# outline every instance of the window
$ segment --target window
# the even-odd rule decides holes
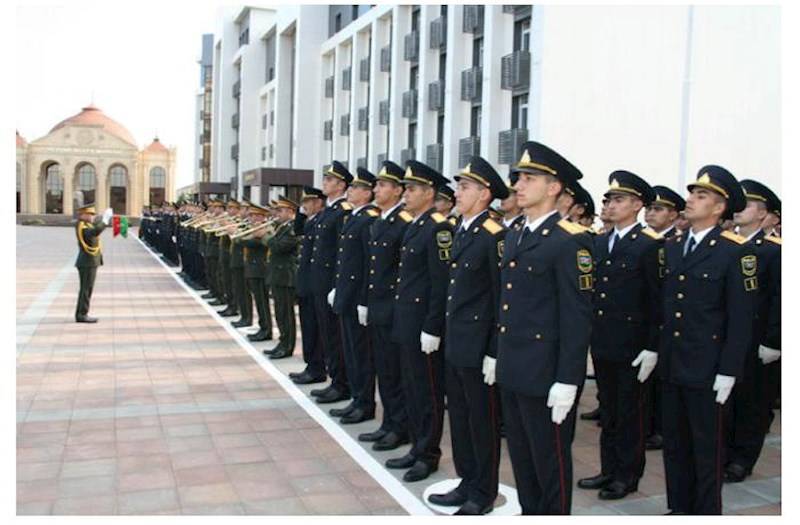
[[[416,65],[410,68],[410,84],[409,86],[411,90],[417,89],[419,77],[419,69]]]
[[[21,187],[22,183],[21,176],[21,166],[18,161],[16,164],[16,212],[19,213],[21,212]]]
[[[444,81],[445,77],[446,67],[446,53],[441,53],[439,57],[439,73],[438,78],[442,81]]]
[[[474,39],[473,44],[473,50],[472,61],[473,67],[480,66],[482,67],[483,63],[483,37]]]
[[[480,137],[481,119],[481,106],[473,106],[471,110],[470,127],[470,136],[476,137]]]
[[[512,97],[512,104],[511,127],[512,129],[523,128],[527,128],[528,100],[528,94],[521,95]]]
[[[530,17],[516,22],[515,21],[514,28],[513,48],[515,51],[522,50],[530,50],[530,26],[531,22]]]
[[[413,123],[408,125],[408,148],[410,149],[415,148],[416,143],[417,139],[417,123]]]
[[[420,14],[420,10],[419,6],[414,6],[413,10],[412,8],[411,29],[413,31],[417,31],[419,27]]]
[[[439,114],[437,121],[437,127],[436,142],[439,144],[443,144],[444,122],[444,114]]]
[[[150,171],[150,188],[161,188],[165,187],[166,177],[165,171],[162,167],[156,166],[158,167],[153,167]]]
[[[338,13],[335,15],[334,32],[339,32],[341,29],[341,13]]]
[[[125,167],[117,165],[118,166],[113,166],[110,170],[110,187],[127,187],[127,171]]]
[[[94,167],[90,164],[84,164],[79,167],[77,177],[77,190],[83,191],[83,203],[88,204],[96,201],[96,197],[95,191],[96,187],[96,172]]]
[[[59,214],[63,213],[63,192],[64,186],[62,177],[60,167],[57,163],[52,163],[46,168],[45,175],[45,213],[52,214]]]

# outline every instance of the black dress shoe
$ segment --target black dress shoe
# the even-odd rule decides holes
[[[598,406],[597,408],[589,412],[587,412],[580,414],[580,419],[583,420],[599,420],[600,418],[600,409]]]
[[[211,299],[215,297],[213,293],[209,292],[202,295],[201,294],[201,298],[206,299]]]
[[[237,328],[244,327],[248,327],[252,325],[252,321],[243,320],[239,319],[241,320],[234,321],[231,323],[233,327]]]
[[[279,348],[277,347],[273,349],[266,349],[262,350],[262,354],[263,354],[266,356],[271,357]]]
[[[76,322],[79,323],[97,323],[99,319],[87,316],[78,316],[80,317],[76,317]]]
[[[340,419],[340,423],[344,425],[355,424],[366,421],[371,420],[375,418],[374,409],[372,411],[368,411],[360,408],[357,408]]]
[[[287,350],[284,348],[277,348],[272,350],[272,352],[269,358],[274,360],[279,359],[290,357],[293,355],[291,351]]]
[[[231,309],[230,307],[220,312],[218,312],[221,317],[230,317],[237,316],[239,312],[235,309]]]
[[[401,457],[397,458],[393,458],[386,460],[385,465],[387,468],[394,469],[404,469],[412,467],[417,461],[415,457],[409,453]]]
[[[659,434],[653,434],[646,439],[645,446],[646,450],[661,450],[663,447],[663,437]]]
[[[612,476],[608,475],[599,474],[594,476],[585,478],[579,480],[577,486],[582,489],[601,489],[605,487],[610,484],[613,480]]]
[[[253,334],[247,335],[247,340],[255,342],[266,341],[271,339],[264,330],[260,330]]]
[[[599,499],[604,500],[615,500],[624,498],[628,494],[638,490],[637,484],[627,485],[623,482],[614,480],[598,492]]]
[[[418,461],[403,475],[403,480],[407,482],[414,482],[426,479],[433,473],[438,470],[438,465],[436,466],[430,465],[422,461]]]
[[[352,401],[347,406],[340,408],[333,408],[329,410],[329,414],[334,417],[342,417],[347,415],[354,411],[356,407]]]
[[[405,444],[409,443],[409,439],[407,435],[403,435],[393,432],[389,432],[388,434],[373,444],[372,449],[376,451],[386,451],[395,449]]]
[[[750,474],[745,467],[736,463],[729,463],[725,469],[725,482],[737,483],[744,481],[749,474]]]
[[[296,384],[309,384],[322,383],[326,381],[326,377],[324,375],[318,376],[313,376],[305,372],[300,375],[290,379]]]
[[[223,301],[218,299],[215,299],[207,303],[211,306],[219,306],[227,304]]]
[[[358,440],[362,442],[377,442],[384,438],[389,432],[383,429],[379,429],[372,432],[358,434]]]
[[[322,395],[325,395],[333,389],[333,385],[332,384],[320,389],[313,389],[310,391],[310,395],[314,397],[318,397]]]
[[[665,515],[686,515],[686,513],[681,511],[677,511],[671,510],[670,511],[664,514]]]
[[[341,392],[335,389],[333,389],[324,395],[318,396],[316,400],[318,404],[329,404],[347,400],[351,397],[349,393]]]
[[[453,515],[483,515],[487,514],[493,510],[493,504],[490,504],[483,506],[471,501],[466,501]]]
[[[443,506],[460,506],[467,503],[467,496],[459,491],[455,488],[444,494],[432,494],[428,497],[428,501],[433,504]]]

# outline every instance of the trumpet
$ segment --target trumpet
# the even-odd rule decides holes
[[[251,224],[243,221],[235,221],[235,222],[224,227],[219,228],[214,234],[218,237],[222,237],[227,235],[229,236],[232,234],[227,231],[231,226],[235,226],[238,230],[237,233],[242,231],[252,226]]]
[[[231,236],[231,240],[235,240],[249,235],[266,228],[270,228],[271,232],[269,233],[274,233],[275,227],[274,220],[269,220],[246,229],[235,234]]]
[[[185,221],[181,222],[181,226],[185,227],[192,226],[197,223],[206,218],[207,216],[207,212],[204,212]]]

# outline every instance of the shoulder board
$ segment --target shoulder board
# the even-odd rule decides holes
[[[771,236],[768,236],[764,237],[764,239],[778,245],[782,245],[782,238],[770,235]]]
[[[561,219],[557,224],[563,229],[572,235],[576,235],[587,231],[587,228],[580,225],[576,223],[569,221],[565,219]]]
[[[350,211],[354,208],[352,206],[350,203],[346,202],[342,202],[340,206],[343,210]]]
[[[413,216],[408,212],[404,210],[399,212],[398,217],[399,217],[405,222],[409,223],[413,221]]]
[[[655,240],[662,240],[665,238],[660,234],[658,233],[654,230],[650,228],[645,228],[641,230],[641,233]]]
[[[457,222],[457,219],[454,217],[449,217],[448,221],[451,225],[456,226]]]
[[[434,222],[439,223],[445,222],[447,220],[445,216],[438,212],[433,212],[435,213],[431,214],[431,218]]]
[[[374,209],[368,209],[366,212],[369,216],[374,217],[376,217],[380,215],[379,212]]]
[[[490,218],[484,221],[482,225],[484,229],[486,229],[490,234],[495,235],[503,230],[503,226],[502,226]]]
[[[728,231],[724,231],[721,233],[721,237],[725,238],[737,244],[743,245],[747,242],[746,238],[735,233]]]

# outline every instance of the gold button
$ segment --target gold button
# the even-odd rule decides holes
[[[603,292],[601,292],[600,295],[601,298],[606,298],[606,294]]]
[[[420,298],[418,296],[416,299],[415,297],[415,302],[419,303],[420,302]]]
[[[515,268],[516,267],[516,263],[515,261],[511,261],[509,264],[510,269],[511,268]]]
[[[607,281],[609,280],[607,276],[605,276],[601,279],[605,282],[609,282]]]
[[[676,318],[680,318],[682,317],[682,313],[680,312],[676,312],[675,315]]]
[[[611,261],[610,260],[606,260],[605,264],[608,266],[609,265],[611,265]]]
[[[451,266],[453,268],[457,268],[457,263],[452,263]]]
[[[507,283],[506,288],[508,289],[512,289],[512,283]]]
[[[501,333],[505,333],[506,331],[506,327],[501,325],[500,330]]]
[[[603,310],[598,310],[598,316],[602,316],[603,314]]]
[[[373,274],[375,274],[375,273],[374,269],[371,269],[370,272],[371,276]]]
[[[399,264],[399,267],[402,267],[403,265],[403,264],[401,261]]]
[[[398,300],[399,300],[399,295],[395,295],[395,299]]]
[[[675,336],[673,337],[678,337],[680,336],[680,332],[679,331],[675,331],[673,335]]]
[[[678,293],[677,296],[678,299],[682,299],[684,298],[684,294],[682,293]]]
[[[374,255],[372,255],[371,258],[371,260],[376,260],[376,256]]]
[[[536,339],[539,340],[542,338],[541,334],[537,333],[535,336]]]
[[[479,317],[477,316],[479,315],[475,315],[474,318],[475,321],[477,321]]]
[[[509,305],[508,304],[504,304],[502,307],[503,310],[506,311],[509,309]]]
[[[678,278],[680,282],[685,280],[685,275],[681,274],[681,276],[680,274]]]
[[[373,284],[370,284],[369,287],[369,289],[373,289],[374,288]]]
[[[450,279],[450,284],[454,284],[455,283],[455,279]]]
[[[448,296],[448,301],[452,300],[452,296]]]

